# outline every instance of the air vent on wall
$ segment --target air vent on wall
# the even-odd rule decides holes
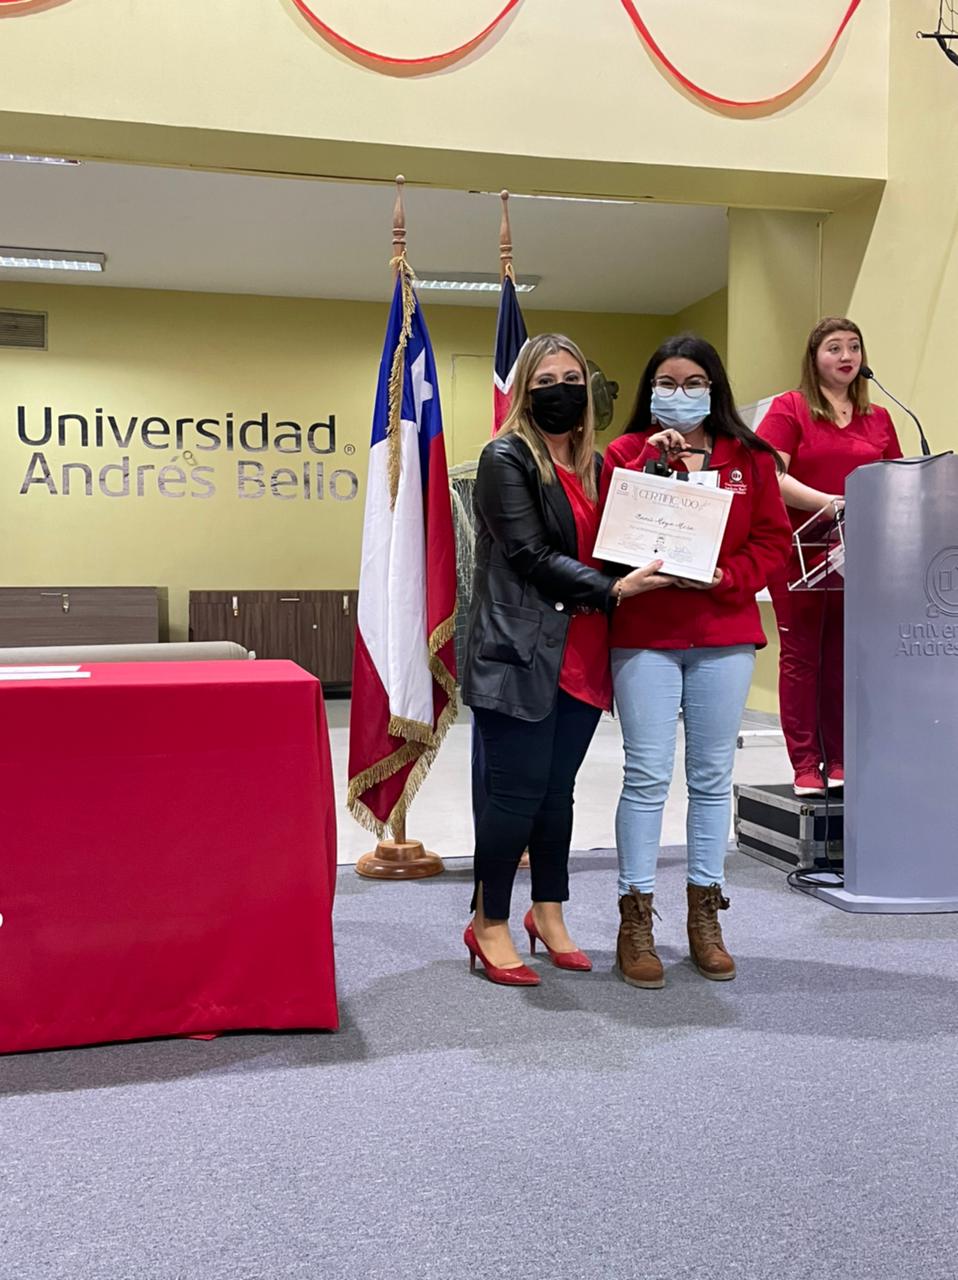
[[[0,310],[0,347],[44,350],[47,346],[47,314],[40,312],[29,312],[6,310]]]

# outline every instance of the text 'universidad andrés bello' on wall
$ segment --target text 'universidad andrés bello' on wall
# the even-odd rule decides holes
[[[60,497],[101,495],[110,498],[142,498],[150,494],[171,499],[210,499],[225,491],[240,499],[319,500],[353,501],[358,495],[359,479],[352,469],[336,467],[336,415],[304,425],[292,420],[272,419],[268,410],[239,422],[233,410],[218,418],[208,417],[116,416],[99,407],[88,413],[57,413],[50,405],[32,413],[22,404],[17,409],[17,440],[32,450],[19,483],[19,494]],[[157,455],[155,461],[140,461],[147,449]],[[349,457],[356,451],[349,443],[342,450]],[[126,451],[136,446],[137,461]],[[272,454],[268,460],[250,455]],[[89,462],[81,455],[98,454]]]

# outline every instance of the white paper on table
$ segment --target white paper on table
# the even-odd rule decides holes
[[[25,682],[47,680],[65,680],[89,678],[93,675],[90,671],[44,671],[20,672],[5,670],[0,670],[0,681],[20,681]]]
[[[46,664],[38,665],[0,665],[0,673],[11,672],[23,673],[46,672],[58,673],[75,672],[80,671],[80,664],[68,665]]]
[[[615,563],[642,566],[655,559],[663,560],[662,574],[705,582],[712,581],[734,493],[730,490],[693,485],[688,482],[620,468],[614,468],[593,554],[598,559]]]

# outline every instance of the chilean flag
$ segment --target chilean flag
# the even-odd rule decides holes
[[[373,416],[362,551],[350,726],[348,806],[355,819],[380,836],[405,819],[406,811],[457,712],[453,637],[456,603],[456,555],[436,371],[429,335],[412,285],[412,272],[403,261],[398,274],[386,334]]]
[[[497,322],[494,363],[494,422],[492,435],[496,434],[504,421],[510,406],[516,365],[520,352],[528,340],[528,335],[518,302],[516,291],[510,275],[503,277]]]

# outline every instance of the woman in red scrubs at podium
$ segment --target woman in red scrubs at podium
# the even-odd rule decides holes
[[[757,433],[775,447],[787,467],[780,486],[794,529],[827,506],[834,515],[843,504],[846,480],[858,466],[903,456],[891,417],[885,409],[870,404],[867,383],[860,371],[867,358],[859,326],[844,317],[827,317],[809,335],[803,359],[800,388],[775,397]],[[779,700],[782,727],[793,770],[796,795],[820,794],[844,784],[843,657],[843,585],[839,575],[829,575],[826,589],[790,592],[787,585],[801,574],[795,552],[786,570],[769,583],[780,636]]]
[[[608,644],[608,615],[620,600],[667,584],[656,573],[659,561],[616,577],[603,571],[591,557],[597,531],[597,483],[601,460],[594,450],[594,419],[585,358],[567,337],[546,334],[529,340],[517,363],[511,411],[497,435],[481,452],[475,488],[476,562],[462,682],[463,701],[473,709],[486,763],[487,796],[476,824],[474,917],[464,934],[473,967],[478,960],[491,982],[513,986],[538,984],[539,975],[521,962],[509,930],[511,895],[518,862],[525,848],[530,852],[532,906],[523,919],[531,950],[540,940],[555,967],[586,972],[592,964],[567,933],[562,906],[568,898],[568,861],[572,830],[574,782],[603,710],[610,709],[612,692]]]

